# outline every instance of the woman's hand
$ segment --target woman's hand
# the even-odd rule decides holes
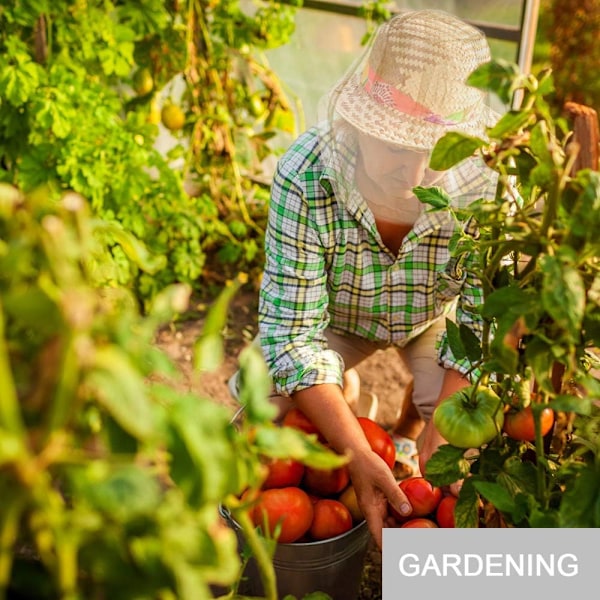
[[[298,406],[319,430],[334,450],[350,457],[348,468],[359,506],[367,522],[370,531],[379,548],[382,544],[382,531],[388,512],[388,503],[392,505],[398,513],[409,515],[412,509],[408,500],[399,487],[390,468],[379,455],[372,450],[361,426],[344,399],[341,388],[334,384],[320,384],[295,393],[294,400]]]
[[[396,511],[404,516],[409,516],[412,510],[407,498],[401,490],[388,465],[374,451],[370,450],[353,456],[349,464],[350,477],[356,493],[359,506],[367,523],[369,529],[378,547],[382,549],[382,530],[389,515],[388,503],[393,506]]]

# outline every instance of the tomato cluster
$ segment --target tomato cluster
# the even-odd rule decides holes
[[[271,459],[265,462],[267,473],[249,515],[255,525],[266,530],[281,543],[307,542],[328,539],[345,533],[364,519],[350,480],[348,468],[344,466],[327,470],[313,468],[291,459]],[[391,470],[395,462],[395,446],[392,438],[378,423],[366,417],[357,418],[373,451],[381,457]],[[316,434],[323,443],[324,439],[311,421],[295,406],[285,415],[283,426],[293,427],[310,434]]]
[[[534,410],[539,412],[540,433],[544,437],[553,427],[555,418],[553,409],[546,406],[530,404],[524,408],[502,406],[502,400],[491,388],[482,386],[473,394],[470,389],[463,389],[444,399],[436,408],[433,415],[433,422],[439,432],[449,444],[461,448],[478,448],[488,443],[501,432],[514,440],[534,442],[536,436]]]
[[[407,517],[401,516],[390,504],[388,510],[401,528],[455,528],[454,509],[457,498],[450,494],[444,494],[441,488],[434,486],[422,476],[415,476],[400,481],[399,486],[411,504],[413,509],[412,513]]]

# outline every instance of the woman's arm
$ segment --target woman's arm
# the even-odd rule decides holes
[[[401,514],[409,515],[412,509],[406,497],[399,487],[388,465],[371,448],[358,421],[344,399],[341,387],[334,384],[321,384],[295,393],[293,397],[297,405],[316,426],[336,452],[350,455],[349,471],[359,505],[367,522],[370,531],[379,548],[382,546],[382,529],[388,514],[388,502]]]

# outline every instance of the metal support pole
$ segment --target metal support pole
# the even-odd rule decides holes
[[[523,13],[521,23],[521,32],[518,53],[518,64],[523,73],[529,73],[531,69],[538,22],[540,0],[524,0]]]

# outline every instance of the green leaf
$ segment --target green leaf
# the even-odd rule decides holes
[[[280,427],[269,423],[256,428],[254,444],[260,453],[275,458],[292,458],[314,468],[321,469],[333,469],[348,463],[348,457],[336,453],[317,441],[316,436],[306,434],[294,428],[288,427]]]
[[[515,523],[520,523],[525,516],[526,512],[521,502],[516,501],[517,496],[512,495],[505,487],[498,483],[483,481],[473,481],[476,490],[496,508],[503,513],[510,515]]]
[[[15,433],[8,431],[4,428],[0,428],[0,467],[5,467],[5,465],[19,461],[27,458],[28,453],[22,437]]]
[[[513,83],[519,74],[519,68],[515,64],[501,59],[497,59],[483,64],[473,71],[467,80],[468,84],[473,86],[496,94],[504,104],[510,104],[512,100]]]
[[[537,505],[531,511],[528,519],[528,523],[531,528],[555,528],[559,527],[559,515],[555,510],[549,509],[545,511],[541,510]]]
[[[479,525],[479,515],[480,499],[474,487],[472,478],[466,478],[462,484],[454,510],[455,528],[477,528]]]
[[[121,522],[144,515],[151,515],[157,508],[161,499],[161,493],[159,484],[154,474],[149,470],[133,465],[111,468],[107,464],[95,462],[84,470],[75,469],[70,472],[70,478],[78,497],[84,498],[96,509]]]
[[[439,171],[446,171],[463,160],[470,157],[479,149],[488,143],[483,139],[455,132],[449,132],[442,137],[437,143],[433,150],[429,165],[431,169]]]
[[[586,296],[585,285],[581,275],[577,269],[570,264],[563,262],[557,256],[544,255],[539,260],[543,273],[543,284],[541,296],[544,308],[557,324],[573,342],[577,342],[581,336],[581,326],[584,316]]]
[[[512,134],[518,133],[520,131],[526,126],[532,117],[529,112],[521,111],[508,111],[502,116],[494,126],[487,131],[491,139],[501,139]]]
[[[208,372],[216,370],[223,362],[225,357],[223,338],[220,333],[207,333],[202,335],[195,344],[194,349],[194,367],[201,372]]]
[[[436,486],[442,486],[449,485],[458,481],[467,476],[470,470],[470,463],[464,456],[465,450],[446,444],[442,444],[434,453],[428,461],[426,465],[427,480]]]
[[[600,463],[598,464],[589,464],[577,475],[575,480],[564,490],[559,510],[560,527],[565,528],[600,528]]]
[[[499,317],[509,312],[513,321],[518,317],[529,312],[532,303],[530,294],[516,286],[507,286],[496,289],[486,298],[485,303],[482,309],[482,315],[489,319]]]
[[[162,255],[152,255],[148,250],[147,246],[130,232],[125,230],[121,225],[115,222],[110,222],[96,221],[95,228],[109,234],[115,242],[119,244],[127,256],[142,270],[150,274],[155,274],[166,267],[167,261],[166,257]]]
[[[260,422],[274,418],[278,409],[268,401],[272,391],[272,384],[262,352],[256,345],[252,344],[240,352],[239,361],[240,372],[239,377],[239,401],[245,407],[246,417],[250,422]]]
[[[593,400],[586,396],[581,397],[570,395],[562,394],[557,396],[547,405],[551,408],[556,411],[572,412],[577,414],[586,415],[591,415]]]
[[[453,356],[458,360],[466,359],[466,350],[464,346],[462,338],[461,338],[459,326],[453,321],[447,318],[446,319],[446,330],[448,343]]]
[[[109,412],[118,423],[128,432],[139,439],[148,439],[154,435],[155,422],[151,403],[148,397],[144,379],[127,354],[115,345],[96,349],[92,364],[84,377],[88,388],[97,399]]]
[[[32,97],[39,84],[41,70],[39,66],[32,62],[25,62],[20,64],[13,64],[5,65],[0,71],[0,96],[4,97],[11,104],[16,107],[20,107],[28,100]]]
[[[530,145],[532,152],[537,156],[539,163],[544,163],[553,167],[552,155],[550,151],[550,143],[547,123],[540,120],[530,131]]]
[[[229,493],[239,493],[238,485],[238,457],[236,451],[236,445],[232,443],[233,428],[231,424],[230,410],[209,400],[203,400],[191,394],[173,394],[167,412],[173,432],[168,447],[171,457],[171,474],[173,479],[182,489],[194,506],[200,506],[208,502],[219,502]]]
[[[460,337],[468,359],[471,363],[475,363],[480,360],[482,355],[481,342],[478,336],[474,333],[472,329],[465,324],[461,323],[459,329]]]
[[[442,210],[446,209],[450,206],[452,201],[449,195],[440,187],[427,187],[417,186],[412,190],[419,201],[432,207],[433,210]]]

